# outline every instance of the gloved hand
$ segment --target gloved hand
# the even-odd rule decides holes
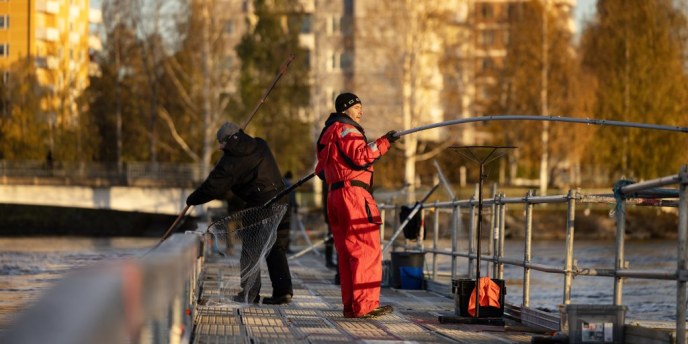
[[[394,130],[391,130],[385,134],[385,136],[390,143],[391,144],[398,140],[401,137],[397,136],[393,136],[398,132]]]

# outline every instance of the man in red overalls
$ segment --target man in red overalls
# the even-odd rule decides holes
[[[379,210],[371,194],[373,181],[373,163],[388,151],[390,144],[398,139],[393,130],[369,144],[360,123],[363,114],[361,100],[353,93],[342,93],[335,100],[336,113],[330,115],[317,142],[318,160],[315,173],[327,183],[328,193],[327,204],[328,218],[338,256],[338,267],[340,276],[343,310],[344,317],[371,318],[393,312],[391,305],[380,306],[379,302],[382,273],[379,226],[381,222]]]

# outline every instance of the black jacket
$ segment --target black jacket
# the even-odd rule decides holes
[[[223,149],[223,155],[204,182],[187,198],[186,203],[191,206],[205,203],[215,199],[224,199],[229,190],[245,202],[247,207],[251,207],[263,205],[284,188],[282,177],[274,157],[266,142],[260,138],[254,138],[240,131],[233,136]]]

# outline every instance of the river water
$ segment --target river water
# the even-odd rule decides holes
[[[676,281],[637,279],[624,279],[623,302],[628,308],[626,319],[639,320],[676,321],[676,289],[677,285]],[[657,240],[655,241],[626,241],[625,246],[625,255],[631,269],[676,271],[677,243],[672,240]],[[557,305],[563,303],[564,274],[547,273],[531,270],[530,307],[558,313]],[[571,304],[611,305],[613,301],[614,281],[611,277],[578,276],[573,279]],[[579,240],[574,243],[574,258],[579,268],[613,269],[615,260],[615,243],[611,241]],[[563,268],[565,260],[565,247],[563,241],[533,241],[532,246],[531,262]],[[506,302],[512,304],[521,306],[523,295],[523,268],[505,265],[504,277],[507,287]],[[522,260],[524,250],[522,240],[506,240],[505,245],[505,257]],[[467,273],[466,263],[459,260],[459,273]],[[481,269],[482,276],[486,272],[487,264],[483,262]],[[429,255],[425,259],[431,259]]]
[[[14,316],[37,300],[43,292],[68,272],[77,268],[122,258],[142,255],[157,242],[157,238],[89,238],[42,237],[38,238],[0,238],[0,329],[5,328]],[[625,281],[623,301],[629,307],[626,319],[659,320],[674,320],[676,310],[676,282],[629,279]],[[671,271],[676,269],[676,241],[631,241],[626,243],[626,255],[632,269],[662,269]],[[531,306],[557,313],[557,305],[563,302],[563,274],[550,274],[533,271],[531,275]],[[588,277],[580,276],[573,279],[572,304],[611,304],[613,295],[613,279],[608,277]],[[612,268],[615,257],[614,241],[576,241],[574,251],[575,258],[579,267],[600,268]],[[558,266],[564,265],[564,243],[557,241],[535,241],[532,250],[532,262]],[[504,269],[507,285],[506,302],[520,306],[522,298],[522,269],[508,266]],[[523,258],[522,241],[507,240],[505,244],[505,256],[512,258]],[[466,271],[465,263],[460,262],[459,273]],[[431,259],[427,254],[426,261]]]

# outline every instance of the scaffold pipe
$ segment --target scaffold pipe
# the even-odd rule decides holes
[[[625,127],[656,130],[677,132],[688,133],[688,127],[670,126],[665,125],[651,124],[632,122],[617,121],[598,119],[577,118],[553,116],[517,115],[495,115],[491,116],[484,116],[458,119],[435,123],[417,127],[397,132],[395,136],[399,137],[417,132],[436,128],[461,124],[476,122],[503,121],[519,120],[520,121],[537,121],[560,122],[576,123],[593,125],[606,126]]]

